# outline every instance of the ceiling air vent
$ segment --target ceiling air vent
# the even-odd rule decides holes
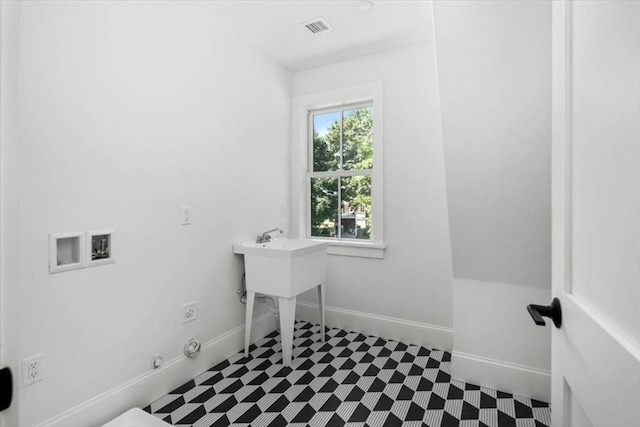
[[[333,30],[333,28],[324,18],[320,17],[300,24],[300,25],[304,27],[312,35],[317,35],[329,32]]]

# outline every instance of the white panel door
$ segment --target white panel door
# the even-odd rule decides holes
[[[609,1],[561,0],[553,2],[553,250],[553,295],[561,301],[563,320],[561,328],[554,328],[552,335],[552,419],[555,426],[640,426],[640,102],[640,2],[635,0]]]

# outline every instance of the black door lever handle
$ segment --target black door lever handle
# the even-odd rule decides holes
[[[10,406],[12,401],[13,385],[13,380],[11,370],[7,367],[0,369],[0,412],[5,410]]]
[[[537,305],[531,304],[527,306],[527,310],[537,325],[544,326],[545,324],[543,317],[549,317],[553,322],[556,328],[560,328],[562,323],[562,314],[560,302],[558,298],[554,298],[551,304],[547,306]]]

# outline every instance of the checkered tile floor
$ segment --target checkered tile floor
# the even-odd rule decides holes
[[[306,322],[296,322],[294,340],[294,358],[291,368],[282,367],[280,340],[277,331],[251,346],[248,359],[240,352],[152,403],[144,410],[174,425],[213,426],[352,426],[356,427],[397,426],[452,426],[469,427],[492,426],[537,427],[550,425],[550,407],[546,403],[450,379],[450,353],[334,329],[327,329],[326,343],[320,343],[320,327]]]

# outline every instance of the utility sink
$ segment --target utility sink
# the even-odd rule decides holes
[[[314,241],[283,238],[276,238],[269,242],[262,243],[248,242],[233,245],[234,254],[244,254],[247,291],[289,298],[308,290],[326,281],[327,243]]]
[[[324,285],[326,280],[327,258],[327,243],[308,240],[299,240],[282,238],[260,243],[254,242],[247,242],[233,245],[234,254],[244,254],[245,262],[246,284],[245,357],[249,354],[253,307],[256,293],[277,296],[280,322],[283,362],[284,366],[291,366],[292,357],[296,299],[297,295],[313,288],[317,288],[320,315],[321,341],[325,341],[324,300]]]

